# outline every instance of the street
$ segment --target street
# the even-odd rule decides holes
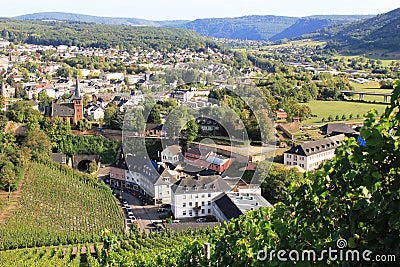
[[[131,209],[133,213],[137,220],[139,228],[146,231],[146,232],[150,231],[155,228],[152,223],[156,221],[157,222],[162,222],[159,218],[159,214],[157,212],[157,207],[153,205],[149,205],[143,206],[138,198],[133,196],[132,194],[123,191],[122,195],[128,202]]]

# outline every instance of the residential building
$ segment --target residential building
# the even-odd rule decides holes
[[[323,162],[328,160],[334,157],[336,148],[340,146],[342,141],[346,137],[342,134],[334,136],[315,141],[307,142],[293,147],[288,151],[284,153],[284,164],[291,166],[298,166],[308,171],[317,169],[319,165]]]
[[[155,183],[155,202],[159,204],[171,204],[172,189],[172,185],[174,184],[180,179],[181,173],[177,171],[173,170],[166,169],[159,177]]]
[[[178,145],[173,145],[171,146],[167,146],[161,153],[161,161],[165,163],[175,164],[179,163],[180,159],[181,151],[181,147]]]
[[[171,209],[176,219],[177,218],[187,218],[210,215],[214,215],[212,208],[212,200],[223,193],[230,191],[230,186],[219,175],[207,176],[200,176],[198,175],[194,177],[183,177],[174,184],[172,186],[171,205]]]

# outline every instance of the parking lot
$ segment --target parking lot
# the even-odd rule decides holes
[[[133,196],[131,193],[125,192],[121,192],[122,198],[127,200],[129,207],[132,211],[133,215],[136,219],[138,227],[142,230],[147,231],[152,231],[157,230],[153,223],[163,222],[159,218],[160,213],[157,212],[159,207],[152,205],[147,204],[143,205],[141,200],[137,196]],[[126,206],[124,209],[126,215],[127,215],[126,210]]]

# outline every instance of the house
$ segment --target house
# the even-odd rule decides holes
[[[198,148],[194,147],[188,149],[185,153],[184,158],[184,162],[189,165],[193,166],[201,170],[205,169],[220,173],[223,173],[227,169],[228,169],[231,164],[235,159],[227,156],[223,154],[216,153],[212,151],[208,151],[206,150],[202,151]]]
[[[180,146],[178,145],[174,145],[170,146],[167,146],[161,153],[161,161],[165,163],[168,163],[176,165],[180,160],[181,151],[182,151]]]
[[[97,106],[93,109],[92,109],[91,113],[91,117],[95,120],[97,121],[98,120],[104,119],[104,110],[101,106]]]
[[[164,133],[162,129],[163,128],[163,124],[156,124],[148,123],[146,124],[145,135],[148,136],[155,136],[160,137],[164,136]]]
[[[341,134],[345,134],[347,136],[355,134],[357,132],[350,127],[343,123],[332,123],[330,124],[326,124],[321,127],[320,128],[320,132],[325,135],[328,136],[332,136]]]
[[[109,81],[112,80],[116,80],[123,81],[124,79],[124,74],[122,73],[102,73],[99,75],[100,79]]]
[[[223,193],[230,191],[230,186],[219,175],[207,176],[200,176],[198,175],[194,177],[183,177],[174,184],[172,186],[171,205],[171,209],[176,219],[177,218],[187,218],[210,215],[214,215],[212,209],[212,200]]]
[[[214,132],[219,131],[220,128],[219,123],[212,119],[208,118],[198,118],[197,117],[196,122],[204,132],[209,132],[213,133]]]
[[[1,90],[0,95],[1,95],[6,98],[11,98],[15,97],[15,93],[16,89],[3,82],[2,82],[1,86]]]
[[[68,163],[68,159],[66,154],[58,153],[52,153],[52,160],[57,163],[59,164],[63,164],[64,165]]]
[[[0,57],[0,70],[7,70],[10,65],[10,63],[8,57]]]
[[[83,104],[80,92],[79,80],[77,78],[75,92],[68,101],[67,103],[61,103],[58,101],[53,101],[51,106],[45,108],[45,117],[49,118],[51,121],[54,117],[58,117],[65,121],[69,121],[71,125],[77,126],[78,121],[83,120]]]
[[[275,114],[277,119],[285,120],[289,117],[288,116],[287,112],[282,109],[277,109],[279,110],[275,110]]]
[[[333,158],[335,156],[335,152],[336,148],[340,146],[342,141],[346,137],[342,134],[330,137],[315,141],[307,142],[293,147],[288,151],[284,153],[284,164],[291,166],[298,166],[308,171],[317,169],[319,165],[323,162]]]
[[[251,210],[257,209],[261,207],[273,207],[266,199],[259,194],[243,193],[238,193],[228,192],[216,197],[212,202],[212,207],[214,215],[219,222],[229,221],[233,218],[237,218]]]
[[[159,177],[155,183],[155,202],[159,204],[171,204],[171,197],[172,195],[171,186],[177,182],[180,178],[180,172],[173,170],[165,169],[161,175]]]

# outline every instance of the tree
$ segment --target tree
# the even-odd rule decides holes
[[[43,90],[39,92],[38,97],[39,103],[40,101],[40,106],[42,107],[46,107],[51,105],[51,102],[54,100],[47,94],[46,90]]]
[[[292,183],[301,183],[303,178],[303,174],[294,169],[285,169],[284,167],[272,165],[270,169],[269,166],[270,162],[263,161],[259,163],[260,175],[261,177],[265,177],[265,180],[261,183],[262,194],[267,200],[273,204],[280,202],[288,203],[289,199],[289,194],[291,189]]]
[[[194,119],[191,119],[186,125],[184,132],[184,134],[186,138],[189,142],[194,141],[198,136],[199,131],[199,127]]]
[[[345,114],[343,115],[342,115],[341,119],[344,120],[348,119],[347,118]]]
[[[104,120],[105,124],[110,125],[111,123],[111,121],[117,113],[118,110],[117,109],[115,102],[110,102],[105,109],[104,114]]]
[[[26,136],[23,142],[24,146],[30,149],[32,155],[32,159],[41,162],[46,162],[51,159],[50,158],[52,151],[52,147],[50,139],[47,136],[42,130],[29,130],[31,131],[27,131]]]
[[[2,95],[0,95],[0,109],[1,111],[4,107],[6,103],[6,100],[4,96]]]
[[[95,173],[97,171],[98,167],[97,163],[94,159],[93,161],[91,161],[88,167],[88,172],[91,174]]]
[[[14,169],[14,165],[10,162],[9,161],[2,164],[3,165],[0,170],[0,183],[3,187],[4,189],[8,189],[8,192],[11,192],[11,189],[16,186],[15,185],[16,181],[16,177]]]
[[[91,123],[87,118],[83,118],[82,120],[78,121],[77,126],[78,130],[82,132],[89,130],[92,128],[92,124]]]

